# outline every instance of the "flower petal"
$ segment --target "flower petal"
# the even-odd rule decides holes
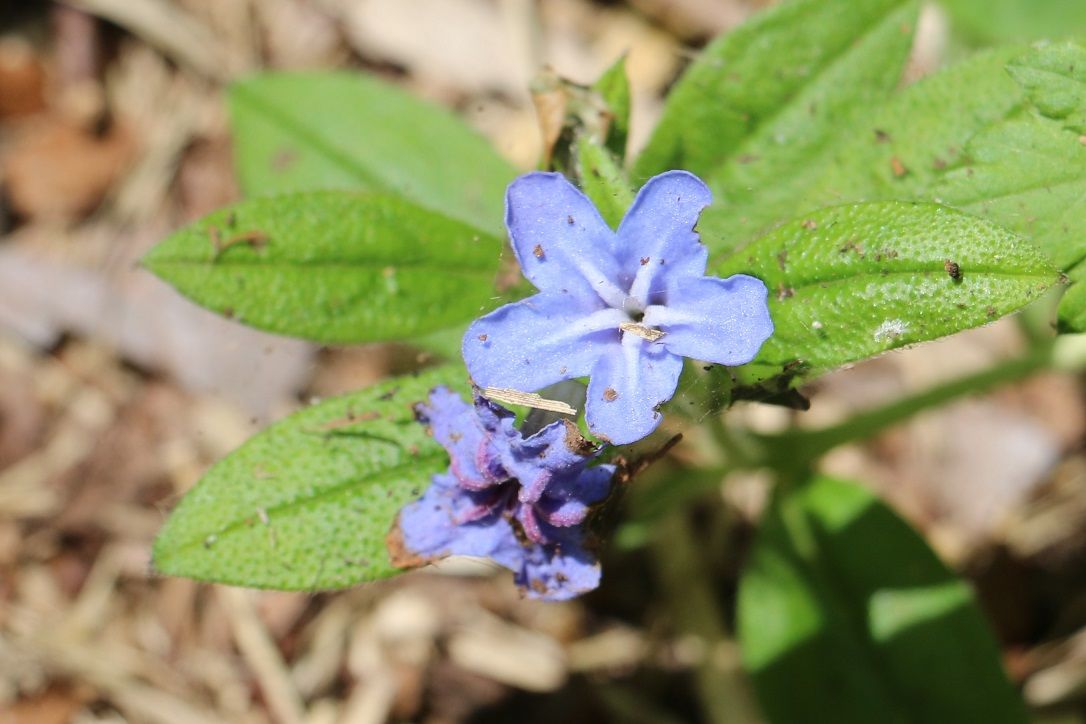
[[[638,300],[642,309],[651,304],[663,302],[666,278],[702,277],[707,261],[707,250],[694,230],[701,211],[712,202],[711,192],[699,178],[686,171],[670,171],[649,179],[641,189],[618,229],[618,239],[623,273],[633,279],[629,294]]]
[[[584,470],[577,476],[564,476],[556,479],[546,489],[542,497],[536,505],[536,512],[550,525],[558,527],[568,527],[581,523],[587,515],[590,506],[602,500],[608,495],[616,467],[606,464]]]
[[[421,403],[415,406],[419,421],[428,423],[434,437],[450,455],[450,471],[463,486],[472,489],[484,489],[506,478],[492,463],[492,456],[487,455],[489,435],[482,426],[473,406],[464,402],[458,394],[442,386],[432,389],[428,403]]]
[[[563,420],[552,423],[527,439],[512,444],[502,462],[511,477],[516,478],[522,486],[517,496],[522,503],[534,504],[538,501],[555,476],[576,477],[595,451],[571,421]]]
[[[590,305],[600,298],[612,307],[621,308],[625,293],[619,284],[615,236],[590,200],[559,173],[534,172],[519,177],[509,185],[506,196],[506,223],[516,255],[524,274],[540,291],[569,294]]]
[[[581,540],[582,534],[580,528],[550,529],[556,544],[532,546],[527,549],[522,568],[515,575],[514,580],[530,598],[552,601],[568,600],[598,587],[601,575],[598,560],[583,547]]]
[[[608,347],[593,369],[588,391],[586,418],[591,431],[603,440],[617,445],[632,443],[650,434],[659,423],[661,415],[656,408],[673,396],[682,370],[683,360],[658,343],[652,343],[633,334],[625,333],[621,344]]]
[[[659,342],[673,354],[730,366],[745,364],[754,358],[761,346],[775,330],[767,306],[767,288],[761,280],[747,275],[735,275],[726,279],[708,277],[677,283],[669,292],[669,304],[665,307],[648,307],[643,322],[666,333]]]
[[[515,572],[521,569],[525,550],[518,541],[510,523],[498,512],[464,523],[460,521],[472,518],[478,506],[474,495],[460,487],[452,475],[438,474],[433,476],[432,483],[421,499],[404,507],[400,513],[399,524],[405,548],[422,559],[429,560],[458,555],[489,558]]]
[[[541,293],[524,300],[504,306],[477,320],[468,328],[462,343],[462,353],[472,380],[481,387],[501,387],[531,392],[564,379],[588,375],[604,350],[612,346],[617,347],[620,333],[617,326],[628,319],[620,310],[604,308],[587,315],[571,304],[568,295]]]

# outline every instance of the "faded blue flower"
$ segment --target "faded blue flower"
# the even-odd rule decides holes
[[[673,396],[686,357],[727,365],[748,363],[773,331],[766,301],[768,293],[763,281],[741,274],[725,279],[706,277],[707,251],[694,228],[702,209],[711,203],[711,193],[702,181],[686,171],[671,171],[652,178],[644,185],[616,232],[607,226],[590,200],[559,174],[537,172],[518,177],[506,191],[506,223],[516,256],[526,277],[536,286],[540,293],[496,310],[473,323],[464,337],[461,351],[475,384],[533,392],[563,379],[590,376],[586,415],[589,428],[600,438],[618,445],[633,442],[653,432],[660,420],[659,406]]]
[[[554,422],[525,439],[514,426],[513,413],[479,396],[472,407],[447,388],[439,387],[431,392],[429,403],[416,406],[420,421],[429,424],[435,439],[450,453],[449,471],[435,475],[430,486],[421,499],[403,508],[389,541],[393,559],[399,565],[415,565],[451,555],[486,557],[513,571],[515,580],[530,597],[554,601],[570,598],[598,587],[600,572],[597,560],[583,545],[582,524],[591,505],[606,498],[615,469],[612,464],[585,468],[596,452],[569,421]]]

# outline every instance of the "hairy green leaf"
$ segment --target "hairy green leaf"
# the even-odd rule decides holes
[[[499,239],[389,194],[325,191],[253,198],[228,209],[220,210],[170,236],[142,259],[145,266],[199,304],[257,328],[327,343],[355,343],[399,338],[435,331],[470,319],[491,306],[501,246]]]
[[[943,169],[960,161],[966,143],[980,130],[1000,120],[1024,102],[1024,94],[1004,70],[1006,62],[1024,51],[1019,47],[983,53],[909,87],[875,109],[859,122],[839,128],[840,140],[829,152],[777,180],[765,179],[751,193],[726,194],[704,213],[699,225],[704,242],[714,251],[732,248],[778,224],[810,210],[833,204],[879,199],[920,198],[931,200],[931,190]]]
[[[398,571],[390,563],[384,539],[401,507],[420,496],[434,474],[449,465],[447,455],[414,419],[412,405],[425,399],[430,389],[439,383],[462,388],[463,368],[447,366],[412,377],[399,378],[309,407],[267,428],[215,465],[176,507],[156,540],[153,553],[154,569],[165,574],[251,587],[302,590],[341,588],[390,576]]]
[[[773,8],[713,42],[688,69],[668,97],[660,122],[635,165],[633,180],[638,181],[671,168],[684,168],[703,176],[711,176],[726,162],[720,185],[750,179],[758,184],[775,177],[774,168],[797,167],[866,105],[887,96],[898,83],[915,24],[915,3],[905,0],[796,0]]]
[[[762,278],[770,289],[770,312],[776,328],[754,362],[738,370],[743,382],[759,382],[783,373],[789,378],[811,375],[899,347],[936,338],[985,323],[1023,307],[1058,281],[1058,274],[1032,246],[998,226],[947,207],[917,202],[876,202],[816,210],[806,218],[789,222],[728,258],[715,269],[720,276],[743,272]]]
[[[626,67],[626,56],[622,55],[592,86],[602,97],[611,115],[605,145],[620,160],[625,158],[628,137],[631,106],[631,94]]]
[[[864,487],[821,476],[794,491],[779,491],[765,518],[740,584],[738,619],[743,661],[770,721],[802,724],[806,722],[966,722],[1018,723],[1028,721],[1021,701],[1001,670],[999,651],[967,586],[940,562],[920,537]]]
[[[1058,37],[1086,33],[1086,4],[1078,0],[939,0],[948,11],[955,31],[968,40],[979,44]]]
[[[229,97],[237,166],[242,188],[247,195],[336,188],[377,191],[392,191],[418,203],[498,235],[502,230],[502,201],[505,187],[516,172],[483,138],[447,110],[418,99],[394,87],[362,74],[326,73],[278,73],[262,75],[233,85]]]
[[[577,162],[577,173],[582,189],[595,205],[606,222],[613,228],[617,228],[633,200],[634,196],[624,172],[607,147],[603,146],[589,138],[581,138],[576,142]]]

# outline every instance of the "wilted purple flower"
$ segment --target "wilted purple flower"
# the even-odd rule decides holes
[[[568,599],[599,586],[600,572],[596,558],[584,548],[582,526],[590,505],[606,498],[615,469],[612,464],[585,468],[596,452],[569,421],[554,422],[525,439],[514,426],[513,413],[477,395],[473,407],[447,388],[432,390],[429,403],[416,406],[420,421],[430,424],[433,435],[451,455],[449,471],[434,476],[430,487],[419,500],[403,508],[389,541],[394,564],[413,565],[452,555],[486,557],[513,571],[516,581],[530,597],[551,600]]]
[[[586,416],[590,429],[601,438],[618,445],[636,441],[653,431],[659,422],[659,406],[674,395],[685,356],[730,366],[749,362],[773,330],[766,303],[767,289],[761,280],[741,274],[725,279],[704,276],[708,253],[694,228],[702,209],[711,203],[711,192],[697,177],[685,171],[671,171],[652,178],[644,185],[616,232],[607,226],[590,200],[559,174],[536,172],[519,177],[509,186],[506,199],[506,223],[520,267],[540,293],[483,316],[468,329],[461,348],[472,379],[479,385],[535,391],[564,379],[590,376]]]

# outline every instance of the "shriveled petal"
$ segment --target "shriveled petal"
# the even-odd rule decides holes
[[[601,300],[612,306],[621,308],[625,294],[618,284],[619,270],[615,253],[615,236],[590,200],[559,173],[534,172],[519,177],[509,185],[506,196],[506,223],[516,255],[525,276],[542,292],[565,293],[586,304]]]
[[[701,211],[712,202],[711,192],[700,179],[687,171],[669,171],[652,178],[642,187],[619,227],[618,236],[623,273],[634,279],[629,294],[638,300],[642,309],[653,303],[662,303],[667,279],[680,279],[700,277],[704,274],[708,253],[694,229]]]
[[[677,284],[670,292],[669,304],[665,307],[648,307],[643,323],[666,332],[659,342],[673,354],[730,366],[744,364],[752,360],[774,329],[767,305],[767,288],[761,280],[747,275],[735,275],[726,279],[706,277]]]
[[[526,556],[521,570],[515,574],[515,581],[529,598],[552,601],[567,600],[597,588],[601,578],[600,567],[596,557],[582,546],[580,528],[554,529],[554,536],[559,542],[553,545],[536,545],[526,549]]]
[[[521,486],[518,496],[522,503],[532,504],[539,500],[555,476],[576,476],[595,451],[572,422],[564,420],[552,423],[530,437],[509,447],[509,454],[502,461],[509,474],[520,482]]]
[[[661,344],[648,341],[627,332],[623,337],[622,344],[609,347],[593,369],[588,391],[586,418],[591,431],[600,438],[617,445],[632,443],[650,434],[659,423],[661,416],[656,407],[673,397],[684,362]]]
[[[477,320],[468,328],[462,343],[463,358],[474,382],[481,387],[500,387],[532,392],[564,379],[588,375],[604,350],[611,346],[617,346],[620,334],[617,326],[628,318],[619,310],[604,308],[587,315],[571,304],[568,296],[560,293],[541,293],[521,301],[504,306]]]
[[[454,477],[448,474],[437,474],[421,499],[404,507],[400,513],[399,524],[404,546],[410,552],[422,559],[429,560],[458,555],[489,558],[515,572],[521,569],[525,550],[518,541],[511,525],[498,511],[480,518],[475,517],[479,506],[474,494],[461,488]]]
[[[415,408],[419,421],[428,424],[435,439],[446,449],[450,457],[450,471],[463,486],[473,489],[482,489],[501,480],[500,473],[487,464],[486,453],[488,435],[481,425],[472,405],[464,402],[457,393],[443,386],[432,389],[428,402],[418,404]]]
[[[535,507],[537,515],[551,525],[558,527],[567,527],[579,524],[584,520],[591,505],[601,501],[608,495],[616,466],[607,464],[584,470],[578,476],[564,476],[553,481]]]

